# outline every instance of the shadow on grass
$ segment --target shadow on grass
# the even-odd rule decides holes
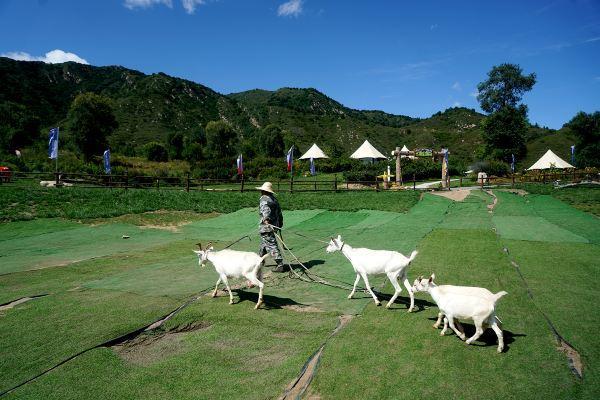
[[[263,305],[260,307],[267,310],[274,309],[281,309],[287,306],[297,306],[301,307],[306,305],[302,303],[299,303],[289,298],[281,297],[271,295],[263,294]],[[237,292],[239,299],[236,303],[241,303],[245,301],[256,303],[258,298],[258,294],[254,292],[250,292],[242,289],[239,289],[231,291]]]
[[[398,296],[395,301],[389,310],[404,310],[409,308],[410,304],[410,297]],[[436,304],[423,299],[415,298],[414,301],[415,309],[413,313],[421,312],[431,307],[437,307]],[[380,292],[374,291],[379,300],[388,302],[392,298],[393,294],[382,293]],[[369,294],[359,297],[355,294],[354,298],[360,299],[361,298],[372,298]],[[401,305],[405,305],[406,307],[402,309]]]
[[[314,267],[315,266],[324,264],[326,262],[323,260],[310,260],[302,264],[307,268],[305,269],[310,269]],[[295,270],[304,270],[304,269],[301,264],[293,263],[289,265],[291,266],[291,268]]]
[[[473,346],[482,347],[497,346],[497,337],[494,331],[490,328],[485,328],[484,333],[474,342],[470,345]],[[510,344],[514,343],[516,337],[524,337],[528,335],[520,333],[514,333],[506,329],[502,329],[504,341],[504,348],[503,352],[507,352],[510,348]],[[474,325],[460,321],[460,322],[464,329],[465,334],[467,338],[472,337],[476,330]],[[449,326],[446,336],[455,334]],[[438,318],[427,318],[432,321],[436,321]],[[443,327],[443,324],[439,325]]]

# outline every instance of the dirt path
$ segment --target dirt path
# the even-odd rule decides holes
[[[454,201],[464,201],[464,200],[470,193],[471,189],[455,189],[450,191],[446,191],[432,192],[431,194],[447,198]]]

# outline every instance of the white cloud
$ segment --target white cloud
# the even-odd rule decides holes
[[[584,44],[585,43],[586,43],[598,41],[600,40],[600,37],[593,37],[595,38],[592,38],[585,40]]]
[[[462,89],[460,84],[458,81],[456,82],[452,85],[452,89],[458,91],[460,91]]]
[[[430,30],[432,31],[438,28],[438,24],[434,24],[430,25]]]
[[[205,0],[182,0],[182,5],[188,14],[192,14],[194,13],[197,6],[205,4]]]
[[[171,8],[172,8],[172,0],[125,0],[123,5],[127,8],[131,9],[138,8],[148,8],[153,6],[157,4],[163,4]]]
[[[457,101],[456,101],[453,103],[453,107],[460,107],[461,105],[461,103]]]
[[[296,17],[301,14],[303,10],[302,5],[303,7],[303,0],[290,0],[280,5],[277,12],[278,16],[292,17]]]
[[[41,61],[47,63],[53,64],[55,63],[74,62],[82,64],[89,64],[86,60],[80,57],[73,53],[62,51],[64,50],[56,49],[46,53],[44,56],[33,56],[28,53],[24,52],[11,52],[0,54],[0,56],[9,58],[20,61]]]

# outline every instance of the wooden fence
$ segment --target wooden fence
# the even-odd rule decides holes
[[[58,172],[59,173],[38,173],[12,172],[10,178],[1,180],[5,184],[16,184],[27,181],[39,183],[46,186],[74,186],[88,188],[105,188],[171,190],[200,191],[236,191],[241,192],[253,190],[264,182],[263,180],[249,180],[241,178],[227,180],[223,179],[215,179],[193,178],[189,174],[179,177],[162,177],[124,174],[120,175],[114,175]],[[356,181],[338,180],[337,176],[332,180],[321,180],[316,177],[310,178],[279,180],[272,180],[275,192],[334,192],[364,190],[371,191],[396,190],[395,186],[390,188],[384,181]],[[582,172],[559,172],[521,175],[513,175],[509,177],[490,177],[475,180],[461,177],[450,182],[452,188],[478,186],[482,188],[489,186],[514,186],[521,183],[563,183],[599,180],[599,174],[594,174]],[[425,190],[438,189],[442,186],[434,184],[426,188],[418,188],[414,175],[411,180],[404,180],[404,187],[416,190]]]

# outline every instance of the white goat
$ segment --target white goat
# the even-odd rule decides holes
[[[409,265],[414,259],[418,253],[415,249],[408,258],[398,252],[383,250],[373,250],[365,248],[354,248],[342,241],[342,239],[339,234],[336,240],[333,236],[326,250],[329,254],[336,251],[341,251],[351,263],[356,274],[356,277],[353,288],[348,298],[352,298],[356,290],[356,287],[361,277],[362,277],[367,289],[372,296],[377,306],[382,305],[373,292],[369,284],[368,275],[385,273],[395,289],[395,293],[385,307],[390,308],[402,290],[398,281],[399,276],[410,295],[410,306],[408,311],[412,312],[414,308],[414,297],[413,292],[407,277],[407,270]]]
[[[469,344],[478,339],[484,332],[484,325],[491,327],[497,335],[498,341],[497,352],[502,353],[504,346],[503,335],[495,311],[496,302],[508,292],[502,291],[495,294],[484,288],[444,285],[439,285],[434,284],[435,274],[428,278],[419,277],[414,281],[413,292],[428,292],[436,303],[440,311],[434,327],[438,328],[442,314],[444,318],[444,328],[440,335],[444,335],[448,325],[462,340],[466,339],[463,329],[455,319],[464,319],[473,320],[476,330],[475,334],[465,341]],[[455,321],[459,328],[455,327]]]
[[[210,261],[214,266],[216,271],[219,275],[212,297],[216,297],[219,283],[223,281],[228,291],[230,299],[229,304],[233,304],[233,296],[228,283],[228,278],[233,278],[244,277],[251,283],[259,287],[259,294],[257,303],[254,309],[258,309],[263,302],[263,292],[264,284],[261,280],[261,269],[264,261],[269,254],[268,253],[261,257],[257,253],[229,250],[214,251],[213,246],[209,243],[204,251],[199,243],[200,251],[193,250],[199,257],[199,264],[202,268],[206,265],[206,261]]]

